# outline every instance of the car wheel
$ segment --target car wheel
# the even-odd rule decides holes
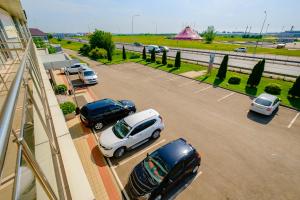
[[[153,132],[152,135],[152,139],[156,139],[160,137],[160,130],[157,130]]]
[[[103,123],[102,122],[98,122],[94,125],[94,129],[97,130],[101,130],[103,127]]]
[[[161,194],[157,195],[154,199],[155,200],[161,200],[162,199],[162,195]]]
[[[134,111],[131,111],[127,114],[130,115],[134,114]]]
[[[199,168],[199,165],[197,165],[193,168],[192,173],[195,174],[196,174]]]
[[[119,158],[123,156],[125,152],[125,148],[123,147],[118,148],[114,153],[114,157],[116,158]]]

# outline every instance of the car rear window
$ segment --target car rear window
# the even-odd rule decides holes
[[[257,98],[255,101],[255,103],[265,106],[269,106],[273,103],[269,100],[261,98]]]
[[[84,74],[86,76],[90,76],[96,74],[92,71],[85,71]]]

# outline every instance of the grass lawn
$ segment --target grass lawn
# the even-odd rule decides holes
[[[78,51],[83,45],[82,43],[76,42],[71,41],[69,42],[65,40],[58,41],[57,39],[53,38],[51,40],[50,38],[50,43],[56,44],[60,44],[62,47],[63,48],[70,49],[76,51]]]
[[[122,51],[116,49],[113,54],[113,57],[111,62],[106,59],[98,59],[98,61],[104,64],[110,65],[113,64],[119,64],[127,62],[137,62],[142,59],[139,58],[141,57],[140,54],[135,53],[131,52],[126,52],[126,55],[127,59],[125,60],[123,60],[122,53]]]
[[[185,41],[183,40],[179,41],[177,40],[167,39],[166,36],[152,35],[136,35],[130,36],[132,35],[116,36],[118,35],[112,37],[115,42],[123,42],[128,43],[139,42],[145,44],[151,44],[164,45],[173,47],[192,48],[198,49],[215,50],[228,51],[232,51],[237,48],[245,45],[228,44],[220,43],[220,41],[232,41],[233,38],[229,38],[221,37],[217,38],[214,43],[210,44],[206,44],[205,42],[197,41]],[[269,48],[265,48],[257,47],[256,52],[260,54],[273,54],[277,55],[296,56],[300,56],[300,50],[275,49]],[[254,46],[247,46],[248,50],[248,53],[254,53]],[[239,38],[238,41],[253,41],[253,39],[249,39]]]

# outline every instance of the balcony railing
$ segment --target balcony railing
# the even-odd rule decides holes
[[[70,195],[57,140],[45,88],[41,71],[35,48],[31,38],[28,38],[26,47],[15,49],[7,49],[4,51],[16,51],[15,59],[20,62],[12,62],[9,67],[14,67],[16,71],[11,84],[7,85],[4,80],[0,80],[0,86],[2,83],[7,91],[0,115],[0,169],[1,179],[5,178],[4,176],[8,174],[5,170],[13,168],[14,172],[13,188],[8,196],[14,199],[69,199]],[[12,147],[17,150],[11,152]],[[12,161],[13,157],[17,158]],[[1,195],[4,194],[0,191]]]

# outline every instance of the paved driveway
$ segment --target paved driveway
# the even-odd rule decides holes
[[[176,138],[183,137],[199,151],[202,157],[202,164],[198,174],[191,182],[183,183],[182,187],[176,191],[172,195],[178,199],[276,199],[299,199],[300,193],[300,118],[296,117],[298,112],[280,106],[278,113],[270,117],[265,117],[247,111],[251,101],[250,97],[219,88],[215,88],[207,84],[201,83],[141,65],[132,63],[110,66],[97,65],[93,62],[91,66],[98,74],[100,78],[99,84],[89,87],[98,98],[130,99],[136,103],[138,110],[153,108],[159,111],[163,118],[166,128],[157,141],[152,141],[127,154],[121,159],[110,159],[113,171],[117,174],[120,183],[125,187],[129,175],[134,166],[145,157],[147,152],[151,152],[157,148]]]

